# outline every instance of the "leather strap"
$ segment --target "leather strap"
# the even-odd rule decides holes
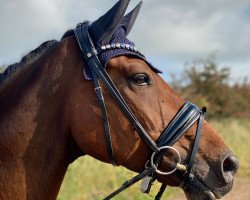
[[[195,105],[188,102],[186,102],[181,108],[179,112],[176,115],[165,129],[161,135],[156,142],[158,147],[165,146],[171,146],[176,143],[176,142],[197,120],[200,116],[200,109]]]
[[[109,161],[110,159],[112,165],[117,166],[117,163],[114,155],[113,148],[110,131],[108,116],[105,104],[104,99],[101,88],[100,86],[98,77],[94,74],[93,75],[93,79],[95,86],[95,91],[97,95],[98,101],[101,109],[104,126],[105,139],[106,141],[109,158]]]
[[[127,181],[118,189],[109,195],[105,198],[102,200],[108,200],[112,198],[124,190],[131,186],[145,177],[149,174],[153,173],[155,170],[156,169],[152,166],[148,168],[139,174]]]
[[[117,163],[114,154],[113,148],[110,131],[109,124],[109,122],[106,108],[103,95],[102,92],[99,82],[99,78],[95,72],[94,74],[93,68],[90,67],[90,69],[92,73],[92,77],[94,82],[95,88],[95,90],[102,114],[102,115],[104,126],[105,139],[106,141],[109,159],[112,165],[117,166]],[[75,29],[77,41],[83,41],[83,39],[82,30],[78,29]],[[90,46],[83,45],[85,46],[80,46],[81,50],[85,52],[86,51],[91,51],[88,47]],[[84,55],[86,61],[86,54],[85,56]],[[92,41],[88,41],[86,42],[90,42]],[[89,45],[91,45],[90,43]]]
[[[163,184],[162,184],[159,191],[155,197],[155,200],[160,200],[163,194],[166,189],[167,185]]]
[[[202,131],[203,124],[204,118],[206,111],[206,107],[202,107],[204,108],[201,111],[200,116],[198,121],[198,125],[195,138],[191,154],[189,160],[187,167],[187,172],[185,173],[189,174],[192,168],[195,158],[199,145],[201,135]]]

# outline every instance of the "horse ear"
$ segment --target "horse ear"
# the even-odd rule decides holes
[[[119,0],[107,13],[94,22],[92,24],[90,30],[91,35],[96,42],[100,44],[104,44],[108,43],[115,32],[120,25],[127,8],[130,1],[131,0]]]
[[[141,6],[143,2],[141,0],[138,5],[129,13],[125,16],[124,17],[122,21],[121,25],[125,31],[125,34],[128,35],[134,24],[140,10]]]

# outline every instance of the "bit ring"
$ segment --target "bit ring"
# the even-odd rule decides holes
[[[178,160],[174,169],[170,171],[166,172],[161,171],[157,169],[157,167],[154,163],[154,157],[156,153],[155,152],[152,154],[150,162],[151,162],[151,166],[155,167],[156,171],[155,169],[155,172],[162,175],[169,175],[175,172],[177,169],[181,171],[185,171],[187,170],[186,166],[181,164],[181,157],[178,151],[174,148],[170,146],[163,146],[158,149],[160,150],[166,149],[170,149],[172,150],[177,154],[178,158]]]

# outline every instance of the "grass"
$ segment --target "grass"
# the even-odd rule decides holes
[[[85,157],[77,160],[69,167],[58,197],[57,200],[69,200],[102,199],[107,195],[119,187],[129,178],[136,174],[122,167],[114,167],[108,164],[102,163],[90,157]],[[250,120],[224,120],[222,121],[212,121],[211,124],[218,132],[222,137],[226,143],[235,154],[240,161],[240,165],[239,176],[250,176],[250,139],[248,135],[250,128]],[[145,195],[140,192],[139,183],[138,183],[123,192],[113,199],[116,200],[153,200],[161,184],[155,184],[152,189],[150,195]],[[168,188],[164,195],[164,199],[174,195],[178,189],[172,188]]]
[[[122,167],[114,167],[111,165],[102,163],[90,157],[84,157],[86,158],[81,158],[76,161],[69,167],[58,197],[57,200],[78,200],[93,199],[97,199],[101,200],[110,193],[121,186],[129,177],[136,175],[136,173],[130,171]],[[145,195],[141,193],[139,187],[139,183],[138,183],[123,192],[113,199],[116,200],[134,200],[135,198],[138,200],[152,200],[156,194],[160,186],[160,183],[153,185],[150,195]],[[174,194],[174,189],[167,191],[164,197],[168,197]]]
[[[222,137],[225,143],[229,146],[232,151],[240,161],[240,166],[238,174],[241,176],[249,176],[250,178],[250,139],[249,135],[250,125],[250,120],[235,120],[231,119],[229,120],[223,120],[219,122],[215,121],[212,122],[212,125]]]

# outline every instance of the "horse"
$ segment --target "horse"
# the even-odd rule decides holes
[[[134,46],[126,37],[133,25],[142,3],[124,17],[129,1],[120,0],[104,15],[93,23],[85,22],[78,25],[75,31],[68,31],[59,42],[54,40],[44,43],[24,57],[20,63],[9,66],[1,76],[0,95],[0,200],[17,200],[55,200],[68,167],[76,159],[81,156],[89,155],[103,162],[123,166],[128,169],[142,174],[140,179],[147,177],[141,172],[145,172],[145,163],[149,164],[148,169],[152,169],[146,175],[159,181],[165,186],[182,187],[188,200],[215,199],[220,198],[229,192],[233,185],[233,178],[239,166],[238,161],[230,150],[207,121],[203,121],[204,110],[200,111],[194,105],[187,103],[159,76],[159,72]],[[178,125],[178,129],[185,127],[181,134],[173,135],[176,140],[168,145],[157,145],[160,141],[166,144],[165,139],[171,132],[169,126],[175,127],[183,121],[183,113],[195,118],[191,124],[185,121],[184,125]],[[157,173],[162,171],[174,171],[167,176]],[[91,52],[86,52],[85,47],[92,47]],[[184,165],[192,159],[192,166]],[[183,108],[193,108],[189,111],[183,111]],[[121,43],[110,44],[110,41],[117,41]],[[153,152],[151,163],[147,162]],[[98,85],[93,88],[93,82]],[[82,38],[89,38],[81,42]],[[87,42],[91,46],[84,46]]]

